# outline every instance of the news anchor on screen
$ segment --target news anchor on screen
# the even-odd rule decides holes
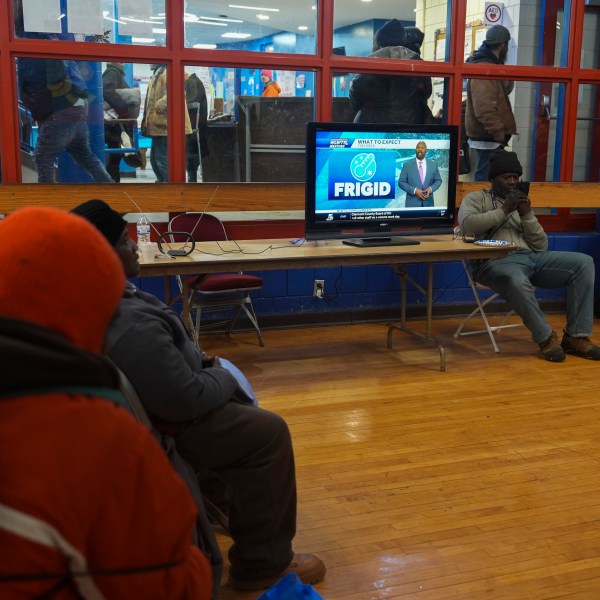
[[[424,141],[419,141],[416,147],[416,158],[406,161],[403,165],[399,178],[398,184],[401,189],[406,192],[405,207],[434,207],[434,192],[442,185],[442,179],[436,162],[432,160],[426,159],[427,147]]]

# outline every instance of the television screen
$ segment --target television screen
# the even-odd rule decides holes
[[[308,123],[306,151],[307,166],[306,185],[306,239],[335,239],[356,238],[349,242],[361,245],[378,245],[394,243],[416,243],[404,238],[392,237],[392,233],[402,236],[408,235],[451,232],[454,225],[456,188],[458,126],[433,125],[319,123]]]

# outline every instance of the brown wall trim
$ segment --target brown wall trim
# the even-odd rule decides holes
[[[216,184],[211,183],[193,184],[0,184],[0,213],[7,214],[20,207],[30,205],[43,205],[69,209],[86,200],[99,197],[121,212],[139,212],[135,203],[146,212],[171,212],[204,211],[212,212],[277,211],[304,210],[304,193],[305,187],[303,183],[238,183]],[[530,194],[535,206],[547,208],[600,208],[600,183],[533,182]],[[457,185],[457,205],[467,193],[489,187],[484,183],[462,182]]]

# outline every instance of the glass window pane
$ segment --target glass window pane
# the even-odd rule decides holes
[[[594,182],[600,181],[600,154],[598,150],[600,146],[600,85],[579,85],[579,101],[578,105],[574,160],[572,177],[573,181]]]
[[[188,141],[188,167],[190,167],[190,145],[200,147],[200,163],[197,175],[198,181],[213,182],[275,182],[302,182],[305,177],[304,153],[306,122],[315,120],[315,72],[274,70],[258,68],[186,66],[186,81],[195,76],[201,81],[206,97],[206,109],[202,108],[198,116],[190,110],[192,128],[197,123],[198,140],[193,136]],[[188,110],[192,96],[188,91]],[[204,103],[200,93],[199,104]],[[188,169],[188,181],[192,180]]]
[[[542,0],[536,0],[526,3],[521,2],[513,4],[468,3],[465,31],[464,56],[465,60],[475,52],[480,51],[473,60],[477,62],[494,62],[488,52],[492,52],[506,64],[545,66],[567,66],[568,25],[564,15],[565,3],[549,3]],[[490,11],[490,6],[500,7],[501,12]],[[510,34],[510,40],[505,42],[505,33]],[[490,29],[497,25],[502,26],[489,33]],[[486,22],[486,8],[491,21]]]
[[[479,86],[465,85],[466,111],[464,123],[469,141],[471,161],[471,172],[461,178],[466,181],[487,181],[486,161],[493,150],[501,145],[500,138],[507,144],[507,148],[516,152],[523,167],[523,179],[535,181],[557,181],[559,174],[562,140],[560,136],[564,117],[563,112],[565,88],[564,84],[543,82],[523,81],[509,82],[485,80],[479,79]],[[508,100],[511,107],[502,109],[502,117],[498,107],[505,102],[496,102],[493,107],[487,107],[483,96],[477,96],[477,90],[509,86]],[[510,136],[511,129],[517,131]],[[482,173],[477,176],[477,168]]]
[[[187,47],[263,52],[312,54],[316,52],[317,1],[305,2],[289,2],[284,6],[273,0],[252,5],[234,4],[224,0],[208,2],[201,0],[188,0],[185,5],[184,25],[185,29],[185,43]]]
[[[332,90],[333,102],[332,113],[333,121],[342,122],[384,123],[389,122],[397,123],[430,124],[440,123],[443,113],[445,80],[441,78],[432,78],[425,76],[417,76],[378,74],[358,74],[336,73],[332,79]]]
[[[415,0],[404,2],[348,2],[348,0],[334,0],[334,24],[333,41],[334,53],[352,56],[368,56],[376,50],[374,43],[380,48],[400,46],[407,47],[419,54],[425,60],[445,60],[445,55],[440,55],[440,47],[436,48],[438,40],[448,26],[449,11],[447,2],[442,1],[426,7],[424,3]]]
[[[83,3],[48,2],[44,11],[39,11],[37,3],[21,0],[14,0],[15,36],[37,39],[59,39],[65,41],[90,42],[107,42],[134,45],[164,45],[166,32],[164,0],[139,0],[135,2],[119,2],[115,0],[95,0]]]
[[[587,2],[584,9],[584,20],[582,44],[581,64],[581,68],[590,69],[597,69],[600,64],[600,37],[598,33],[600,30],[600,12],[597,6],[593,6]]]
[[[22,178],[24,182],[129,182],[153,182],[157,179],[146,158],[152,140],[141,135],[140,130],[144,99],[152,72],[149,65],[18,57],[16,61],[17,67],[18,95]]]

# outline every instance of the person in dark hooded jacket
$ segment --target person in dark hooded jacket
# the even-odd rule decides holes
[[[401,76],[377,74],[359,74],[352,81],[349,94],[351,106],[356,112],[354,123],[400,123],[429,124],[436,123],[427,102],[432,93],[432,85],[430,77],[414,76]],[[372,57],[406,60],[421,60],[419,52],[407,47],[410,42],[407,37],[405,28],[399,20],[394,19],[385,23],[375,34]]]
[[[103,93],[104,103],[114,110],[120,119],[127,118],[129,107],[125,101],[115,90],[126,89],[130,87],[126,81],[123,63],[115,62],[109,62],[102,75]],[[121,134],[124,130],[132,139],[133,135],[133,126],[130,124],[116,124],[109,121],[105,121],[104,130],[105,134],[105,138],[108,148],[121,148]],[[120,153],[107,153],[106,169],[115,183],[120,181],[120,163],[123,155]]]

